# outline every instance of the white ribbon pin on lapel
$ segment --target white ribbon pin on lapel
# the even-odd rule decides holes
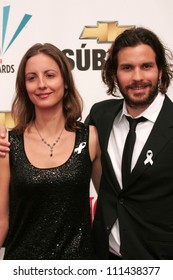
[[[79,155],[85,147],[86,146],[86,142],[81,142],[83,143],[79,143],[81,144],[77,147],[79,148],[75,148],[74,152],[77,152]]]
[[[148,150],[146,154],[146,158],[144,162],[145,166],[147,163],[150,163],[152,166],[153,162],[152,158],[153,156],[153,152],[150,150]]]

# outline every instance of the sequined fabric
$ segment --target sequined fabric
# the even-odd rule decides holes
[[[27,159],[24,149],[23,136],[18,136],[15,131],[10,131],[11,150],[10,154],[11,174],[10,199],[10,226],[6,244],[6,250],[4,259],[8,259],[12,260],[19,259],[23,260],[32,259],[69,259],[73,260],[78,259],[93,259],[95,258],[91,244],[90,237],[91,226],[89,200],[89,190],[91,171],[91,162],[88,149],[88,128],[80,123],[81,128],[76,134],[75,146],[72,154],[66,163],[56,168],[43,169],[35,168]]]

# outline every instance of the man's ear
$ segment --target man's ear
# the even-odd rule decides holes
[[[159,80],[161,80],[162,76],[162,70],[160,70],[159,73]]]

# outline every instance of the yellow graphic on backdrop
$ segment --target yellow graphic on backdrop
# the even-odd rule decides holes
[[[4,113],[0,112],[0,124],[2,124],[6,126],[7,128],[11,128],[14,127],[14,122],[11,116],[11,113],[9,112],[2,112]]]
[[[131,25],[125,26],[120,26],[118,25],[118,21],[108,22],[102,22],[98,21],[97,24],[97,26],[85,26],[80,36],[80,39],[97,39],[97,42],[100,43],[109,43],[113,42],[116,37],[120,34],[127,29],[130,29],[136,26]]]

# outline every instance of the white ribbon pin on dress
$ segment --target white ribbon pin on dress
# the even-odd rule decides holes
[[[79,155],[85,147],[86,146],[86,142],[81,142],[79,146],[76,148],[75,148],[74,152],[77,152]]]
[[[148,150],[146,154],[146,158],[144,162],[145,166],[147,163],[150,163],[152,166],[153,162],[152,158],[153,156],[153,152],[150,150]]]

